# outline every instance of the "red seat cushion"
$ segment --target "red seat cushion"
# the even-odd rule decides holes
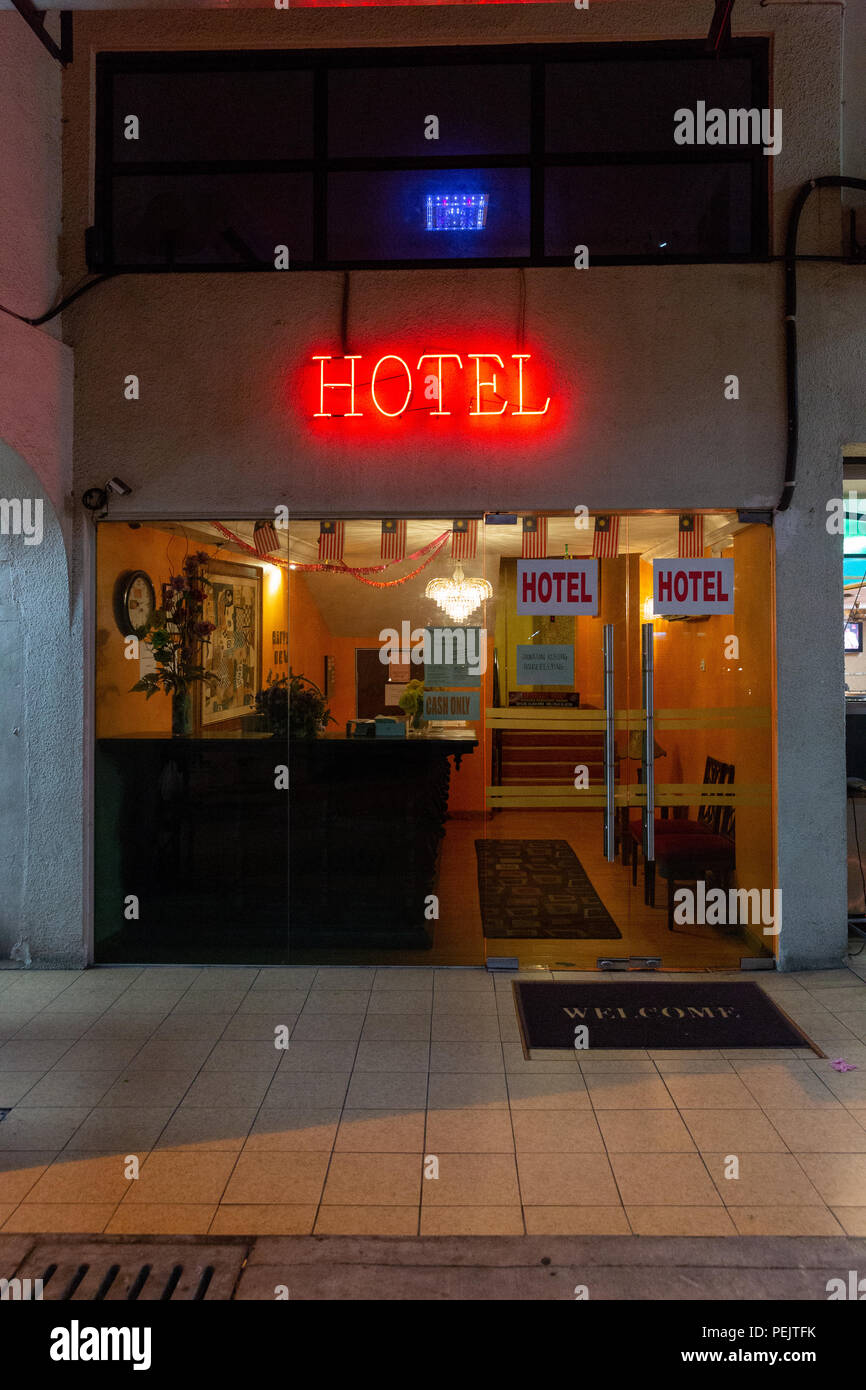
[[[705,834],[712,834],[712,828],[697,820],[655,817],[655,830],[656,836],[669,833],[678,835],[686,833]],[[635,838],[639,838],[642,833],[642,827],[641,816],[630,817],[629,828]]]
[[[655,862],[672,859],[687,859],[700,860],[706,863],[733,858],[734,842],[725,836],[703,833],[669,835],[665,832],[657,831],[655,837]]]

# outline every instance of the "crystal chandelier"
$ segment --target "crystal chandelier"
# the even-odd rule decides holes
[[[453,622],[463,622],[478,608],[483,601],[490,598],[493,592],[491,584],[484,578],[465,578],[462,566],[458,563],[455,567],[453,575],[449,578],[434,578],[426,585],[425,596],[433,600],[447,615]]]

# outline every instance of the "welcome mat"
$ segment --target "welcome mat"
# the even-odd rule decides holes
[[[631,981],[614,983],[515,981],[513,986],[525,1053],[530,1049],[565,1049],[575,1047],[577,1028],[586,1026],[585,1044],[591,1049],[661,1049],[807,1047],[824,1056],[757,984],[749,982],[689,983]]]
[[[479,897],[484,933],[487,938],[539,938],[618,939],[621,933],[599,897],[575,853],[566,840],[488,840],[475,841],[478,864]]]

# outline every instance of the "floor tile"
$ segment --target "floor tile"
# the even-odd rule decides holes
[[[147,1041],[129,1063],[125,1074],[130,1075],[143,1071],[147,1072],[164,1070],[169,1071],[186,1071],[192,1069],[193,1073],[205,1063],[214,1045],[210,1040],[172,1040],[163,1039]]]
[[[423,1109],[406,1110],[384,1109],[353,1109],[345,1108],[340,1121],[335,1147],[337,1151],[369,1153],[423,1153],[425,1144],[425,1114]]]
[[[187,1072],[163,1072],[155,1074],[145,1072],[122,1075],[104,1095],[101,1102],[102,1106],[143,1107],[153,1108],[165,1105],[175,1106],[184,1099],[191,1086],[191,1075]]]
[[[396,968],[378,968],[376,972],[373,985],[373,991],[402,992],[422,990],[432,994],[433,984],[433,972],[428,969]]]
[[[26,1197],[42,1174],[57,1156],[53,1150],[41,1151],[5,1151],[0,1154],[0,1202],[16,1205]]]
[[[65,1233],[86,1234],[101,1234],[116,1209],[114,1203],[56,1203],[48,1204],[23,1201],[13,1212],[2,1225],[3,1233],[16,1232],[61,1234]]]
[[[340,1116],[340,1106],[320,1107],[289,1107],[265,1105],[260,1109],[244,1146],[246,1153],[275,1152],[330,1152],[333,1147]]]
[[[24,1072],[47,1071],[57,1063],[61,1057],[76,1045],[64,1039],[21,1041],[10,1041],[0,1046],[0,1072]]]
[[[455,1013],[437,1013],[432,1019],[432,1038],[434,1042],[447,1042],[498,1043],[501,1035],[499,1018],[494,1014],[473,1014],[466,1016]]]
[[[522,1236],[524,1232],[523,1216],[519,1206],[444,1206],[425,1204],[421,1210],[420,1231],[421,1236]]]
[[[507,1074],[509,1102],[512,1110],[554,1110],[571,1109],[591,1111],[591,1104],[585,1081],[576,1069],[572,1076],[560,1074],[540,1075]]]
[[[109,1202],[116,1205],[127,1195],[134,1180],[126,1176],[128,1155],[84,1153],[73,1154],[65,1151],[57,1157],[39,1179],[28,1195],[28,1201],[40,1203],[77,1204],[95,1202]],[[142,1165],[146,1157],[146,1152],[136,1155]]]
[[[670,1154],[632,1154],[612,1154],[610,1160],[623,1203],[627,1209],[632,1206],[714,1206],[719,1201],[713,1183],[699,1154],[680,1153]]]
[[[753,1108],[744,1110],[724,1109],[715,1110],[703,1109],[684,1110],[680,1113],[699,1150],[714,1152],[723,1151],[737,1154],[760,1152],[787,1152],[785,1142],[764,1114],[759,1110]]]
[[[42,1079],[47,1074],[40,1070],[32,1072],[12,1072],[0,1073],[0,1108],[11,1108],[17,1106],[33,1089]]]
[[[169,1149],[176,1150],[239,1152],[243,1146],[257,1114],[254,1107],[210,1108],[184,1105],[175,1112],[162,1131],[155,1147],[159,1150]]]
[[[837,1110],[779,1109],[768,1109],[768,1118],[793,1153],[866,1153],[866,1126],[847,1110],[841,1108]]]
[[[358,1043],[364,1029],[364,1036],[369,1036],[366,1031],[364,1020],[360,1015],[350,1014],[306,1014],[297,1018],[291,1029],[291,1038],[293,1043],[300,1041],[321,1041]],[[270,1033],[271,1041],[273,1046],[273,1033]]]
[[[274,1083],[271,1072],[260,1071],[254,1072],[241,1072],[227,1073],[202,1071],[181,1095],[180,1100],[184,1107],[197,1107],[214,1108],[223,1105],[230,1107],[242,1107],[246,1105],[258,1105]]]
[[[269,1042],[265,1040],[257,1041],[219,1041],[207,1054],[202,1066],[204,1073],[216,1072],[233,1074],[237,1072],[272,1074],[280,1063],[284,1055],[284,1050],[277,1049],[273,1037]]]
[[[599,1206],[524,1206],[524,1213],[527,1235],[630,1235],[630,1227],[626,1214],[621,1205]]]
[[[151,1152],[142,1166],[138,1180],[132,1184],[125,1199],[127,1203],[216,1204],[221,1198],[236,1160],[236,1154],[199,1150],[192,1152],[156,1151]]]
[[[280,1063],[280,1072],[343,1072],[352,1069],[355,1060],[356,1044],[350,1041],[338,1041],[330,1042],[322,1041],[308,1042],[292,1040]]]
[[[264,1102],[267,1106],[283,1106],[289,1108],[327,1108],[342,1105],[345,1098],[350,1075],[349,1071],[341,1072],[323,1072],[311,1073],[278,1071],[266,1090]],[[253,1100],[260,1099],[254,1095]]]
[[[552,1205],[556,1206],[615,1205],[620,1199],[607,1156],[602,1154],[548,1153],[533,1153],[520,1149],[517,1158],[521,1195],[526,1206]]]
[[[223,1204],[264,1205],[305,1205],[320,1201],[330,1157],[327,1153],[271,1152],[265,1153],[243,1152],[238,1158],[222,1200]]]
[[[133,1108],[118,1106],[104,1107],[96,1106],[88,1115],[70,1138],[66,1146],[67,1151],[104,1151],[136,1152],[153,1148],[172,1115],[172,1106]]]
[[[836,1206],[832,1208],[833,1215],[848,1236],[866,1237],[866,1205],[859,1206]]]
[[[333,1205],[320,1207],[314,1229],[315,1235],[340,1235],[351,1236],[368,1235],[376,1237],[399,1236],[414,1236],[418,1234],[419,1224],[419,1208],[417,1202],[406,1206],[365,1206]]]
[[[446,1153],[513,1153],[514,1139],[510,1116],[507,1111],[490,1110],[482,1107],[431,1111],[428,1118],[425,1145],[426,1152],[438,1155]]]
[[[137,1204],[122,1202],[104,1229],[107,1235],[203,1235],[208,1233],[218,1208],[215,1203],[143,1203]]]
[[[735,1235],[737,1232],[730,1215],[722,1204],[703,1206],[659,1205],[627,1206],[626,1212],[630,1226],[634,1234],[640,1236],[718,1236]]]
[[[354,1066],[354,1074],[373,1072],[427,1072],[431,1045],[426,1041],[404,1041],[361,1041],[358,1046]]]
[[[500,1042],[439,1042],[430,1043],[430,1072],[498,1073],[504,1071],[503,1046]]]
[[[513,1110],[511,1116],[515,1145],[518,1152],[535,1153],[604,1153],[604,1144],[597,1117],[589,1110],[583,1111],[566,1109],[524,1110]]]
[[[608,1153],[636,1153],[640,1154],[694,1152],[695,1145],[680,1115],[673,1108],[660,1110],[598,1110],[596,1118]]]
[[[376,1072],[356,1073],[352,1075],[345,1104],[351,1109],[381,1109],[391,1107],[399,1109],[410,1109],[423,1108],[426,1102],[428,1078],[426,1072],[417,1071],[398,1073]]]
[[[336,967],[320,967],[317,972],[313,989],[320,990],[371,991],[376,973],[376,969],[368,969],[361,967],[344,968]]]
[[[236,1235],[307,1235],[312,1234],[317,1212],[317,1202],[284,1204],[223,1203],[217,1209],[210,1228],[210,1234],[223,1236]]]
[[[674,1103],[664,1081],[659,1078],[633,1074],[588,1073],[583,1077],[592,1105],[596,1110],[653,1109],[673,1108]]]
[[[322,1198],[322,1205],[375,1206],[393,1205],[402,1206],[420,1202],[422,1177],[422,1154],[335,1152],[331,1160]]]
[[[372,991],[366,1013],[367,1018],[397,1015],[422,1015],[430,1017],[432,1009],[432,996],[431,992],[414,990],[405,992],[396,990]]]
[[[484,1073],[476,1075],[468,1073],[435,1073],[430,1075],[428,1109],[432,1111],[442,1109],[446,1110],[467,1107],[478,1107],[500,1109],[508,1109],[508,1092],[504,1073]]]
[[[756,1101],[765,1109],[836,1107],[840,1102],[804,1062],[757,1063],[753,1064],[739,1062],[734,1065],[740,1078]]]
[[[822,1205],[784,1206],[773,1205],[756,1207],[740,1206],[730,1206],[730,1214],[739,1235],[782,1236],[837,1236],[843,1233],[843,1228],[828,1208]]]
[[[448,1154],[441,1157],[439,1164],[439,1178],[424,1179],[422,1186],[422,1205],[449,1206],[521,1206],[515,1159],[512,1154]]]
[[[116,1082],[116,1073],[84,1072],[62,1072],[50,1071],[21,1098],[20,1107],[39,1106],[96,1106]]]
[[[739,1156],[739,1177],[725,1178],[725,1172],[730,1170],[729,1153],[703,1153],[702,1157],[725,1204],[729,1207],[821,1206],[822,1198],[807,1176],[799,1161],[793,1155],[774,1153],[745,1153]]]
[[[821,1197],[830,1206],[862,1205],[866,1192],[866,1154],[822,1154],[799,1154],[799,1163]]]
[[[680,1075],[665,1076],[665,1083],[676,1106],[682,1110],[691,1109],[732,1109],[739,1110],[757,1107],[758,1101],[739,1076],[734,1074],[718,1075]]]
[[[19,1107],[12,1111],[0,1125],[0,1151],[17,1150],[61,1149],[87,1117],[90,1107]]]

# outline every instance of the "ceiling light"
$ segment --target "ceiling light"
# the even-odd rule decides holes
[[[425,596],[433,601],[455,622],[465,621],[483,602],[491,597],[493,592],[492,587],[486,579],[478,578],[466,579],[461,565],[457,564],[450,578],[435,578],[428,582],[425,591]]]

